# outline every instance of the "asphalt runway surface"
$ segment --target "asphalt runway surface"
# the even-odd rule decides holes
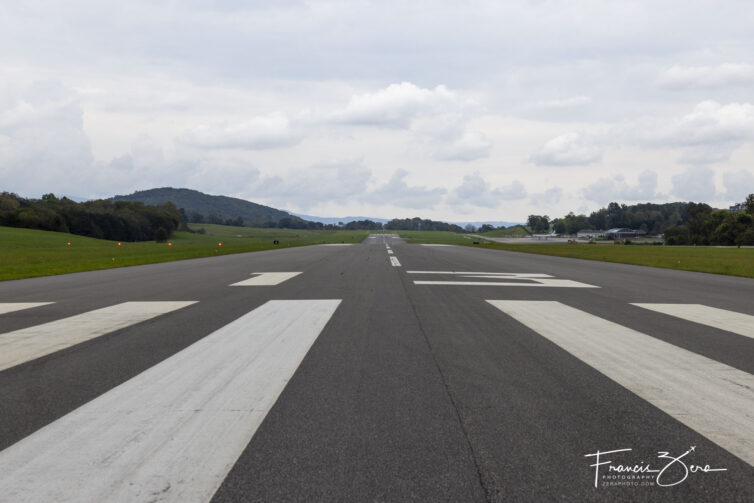
[[[754,280],[749,279],[455,246],[408,245],[396,236],[376,235],[357,245],[301,247],[0,283],[0,501],[481,501],[754,501]]]

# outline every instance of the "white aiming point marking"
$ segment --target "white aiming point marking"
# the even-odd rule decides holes
[[[754,376],[748,373],[665,342],[640,332],[555,301],[514,301],[488,300],[489,303],[617,383],[748,463],[754,466],[754,415],[751,410],[754,399]]]
[[[532,287],[556,287],[579,288],[599,288],[599,287],[575,281],[563,279],[556,279],[549,275],[540,273],[510,273],[447,271],[406,271],[410,274],[421,274],[452,275],[463,278],[480,279],[496,279],[502,281],[480,281],[458,280],[415,280],[413,284],[422,285],[445,285],[468,286],[501,286]]]
[[[337,299],[329,300],[282,300],[270,301],[32,434],[0,452],[0,498],[4,501],[50,502],[54,501],[101,502],[205,502],[211,499],[340,303]]]
[[[302,272],[266,272],[264,273],[254,273],[256,276],[249,279],[232,284],[229,286],[268,286],[277,285],[298,275]]]

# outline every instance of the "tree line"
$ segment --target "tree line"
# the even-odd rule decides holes
[[[141,241],[167,238],[178,228],[182,220],[182,215],[171,202],[155,206],[148,206],[137,202],[100,200],[78,203],[67,198],[58,198],[53,194],[46,194],[40,199],[26,199],[12,193],[2,192],[0,196],[0,225],[63,232],[102,239],[125,241]]]
[[[717,210],[704,203],[689,203],[684,220],[681,225],[674,226],[665,230],[665,243],[671,245],[705,245],[728,246],[754,245],[754,194],[750,194],[747,198],[743,211],[733,212],[726,210]]]
[[[589,215],[569,213],[564,217],[551,220],[547,215],[529,215],[527,223],[532,230],[536,232],[551,230],[559,234],[574,235],[580,231],[589,229],[602,230],[613,228],[629,228],[645,232],[650,235],[664,235],[665,243],[669,245],[754,245],[754,194],[750,194],[746,199],[743,211],[735,212],[722,209],[715,209],[704,203],[678,202],[661,204],[645,203],[628,206],[613,202]]]

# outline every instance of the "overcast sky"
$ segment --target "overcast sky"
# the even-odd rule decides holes
[[[167,185],[242,198],[299,213],[324,216],[420,217],[454,221],[523,220],[531,213],[555,215],[592,211],[613,200],[627,203],[693,200],[724,208],[754,192],[754,3],[749,0],[622,1],[618,0],[442,1],[150,1],[0,1],[0,189],[33,198],[49,192],[93,199]]]

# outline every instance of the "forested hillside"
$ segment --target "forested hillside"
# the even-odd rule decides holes
[[[222,224],[227,223],[256,227],[273,226],[277,227],[279,222],[285,219],[286,227],[306,227],[306,221],[288,213],[280,210],[241,199],[224,196],[209,195],[192,189],[166,187],[134,192],[128,195],[117,195],[112,198],[113,201],[138,201],[148,205],[157,205],[170,202],[185,212],[186,218],[189,222]]]
[[[48,194],[39,199],[26,199],[12,193],[4,192],[0,194],[0,225],[63,232],[103,239],[126,241],[139,241],[168,238],[181,224],[181,214],[171,202],[154,206],[145,205],[139,202],[99,200],[78,203],[66,198],[58,198],[52,194]]]

